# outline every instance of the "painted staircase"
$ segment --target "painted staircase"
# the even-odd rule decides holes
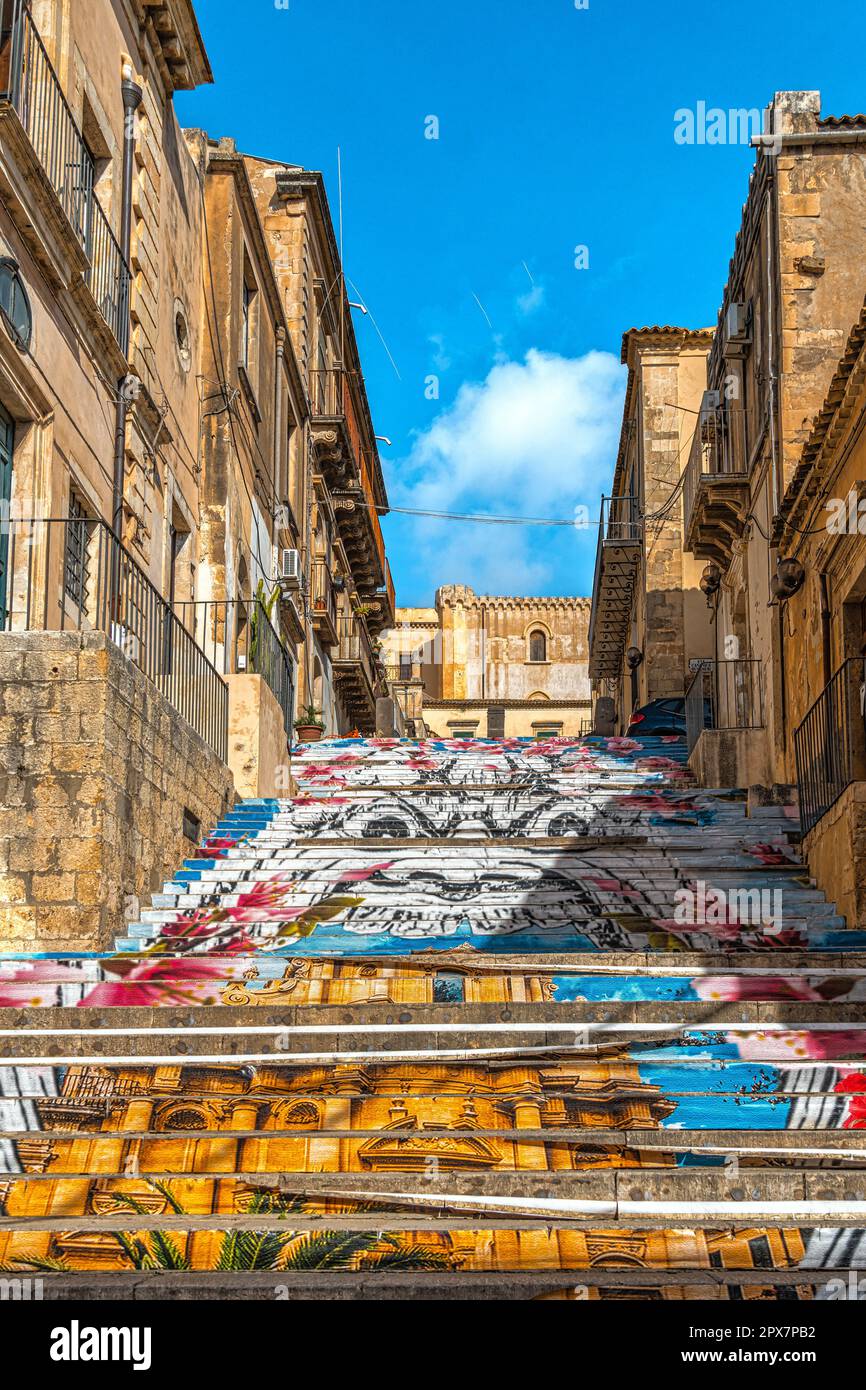
[[[303,747],[292,767],[301,790],[293,800],[241,802],[107,953],[0,957],[0,1265],[43,1274],[59,1296],[149,1287],[149,1296],[352,1297],[513,1297],[826,1298],[866,1262],[866,933],[850,930],[802,867],[795,808],[750,805],[743,793],[696,788],[678,739],[529,742],[341,740]]]

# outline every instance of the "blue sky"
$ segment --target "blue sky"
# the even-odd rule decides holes
[[[394,441],[382,456],[393,505],[476,514],[569,518],[584,504],[594,518],[613,468],[622,395],[621,334],[628,326],[660,322],[700,326],[715,322],[753,156],[743,145],[683,146],[674,141],[675,113],[682,108],[762,108],[776,89],[821,89],[825,114],[866,110],[866,7],[849,0],[765,5],[732,0],[714,11],[701,0],[593,0],[582,10],[571,0],[289,0],[245,0],[242,22],[230,0],[198,0],[198,11],[217,85],[178,98],[180,120],[235,139],[243,150],[323,170],[336,207],[338,146],[342,150],[346,271],[376,320],[399,370],[399,379],[369,317],[355,317],[376,428]],[[462,581],[482,592],[589,594],[596,541],[592,529],[494,527],[390,515],[384,524],[400,604],[431,604],[437,584]],[[575,268],[575,248],[588,247],[588,269]],[[424,138],[431,115],[439,119],[438,140]]]

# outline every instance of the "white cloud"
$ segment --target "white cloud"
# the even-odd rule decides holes
[[[528,291],[517,298],[517,306],[519,313],[526,318],[541,308],[545,300],[545,290],[543,285],[534,283]]]
[[[433,349],[433,364],[438,371],[446,371],[451,365],[451,359],[446,348],[444,336],[442,333],[433,333],[428,336],[428,341]]]
[[[414,442],[410,455],[395,466],[396,480],[391,487],[392,502],[414,508],[490,514],[571,517],[577,504],[589,503],[592,513],[612,470],[619,433],[625,372],[613,355],[596,351],[571,359],[532,348],[523,361],[497,362],[482,383],[464,383],[455,399]],[[565,554],[561,543],[572,532],[431,522],[418,520],[413,528],[417,560],[430,572],[432,587],[445,582],[466,582],[489,592],[542,593],[550,584],[557,555]]]

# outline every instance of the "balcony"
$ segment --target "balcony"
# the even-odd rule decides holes
[[[755,658],[704,661],[695,675],[686,693],[686,716],[688,749],[691,754],[703,732],[709,730],[728,732],[764,729],[765,723],[762,663]]]
[[[328,562],[323,558],[316,558],[313,563],[312,586],[312,625],[324,646],[332,647],[338,643],[337,618],[337,598]]]
[[[352,388],[351,375],[339,367],[311,372],[312,438],[318,466],[333,496],[336,518],[349,560],[354,584],[365,600],[381,611],[381,623],[375,615],[371,618],[379,629],[393,624],[394,615],[387,612],[388,584],[384,543],[375,488],[376,454],[364,448]]]
[[[175,611],[215,668],[224,675],[252,674],[261,676],[274,695],[280,707],[287,736],[291,736],[294,714],[294,670],[285,647],[264,606],[258,598],[246,599],[197,601],[175,604]]]
[[[385,669],[386,679],[392,695],[397,702],[410,729],[423,718],[424,688],[421,659],[410,656],[400,656],[399,661],[389,663]]]
[[[3,521],[0,548],[0,632],[103,632],[150,681],[205,742],[226,762],[228,750],[228,689],[222,677],[180,617],[171,608],[105,522],[83,518],[68,519],[16,519]]]
[[[94,191],[95,165],[31,16],[28,0],[0,0],[0,139],[4,148],[0,168],[0,191],[12,217],[48,278],[59,288],[72,289],[83,282],[90,300],[124,358],[128,352],[131,273]]]
[[[699,558],[715,561],[725,570],[730,562],[732,546],[743,532],[749,507],[749,419],[746,411],[722,407],[701,411],[685,473],[683,497],[685,528],[685,548]]]
[[[630,495],[613,498],[602,497],[589,635],[589,670],[591,679],[619,679],[628,635],[638,573],[643,552],[642,531],[636,498]]]
[[[331,658],[335,682],[351,718],[362,734],[375,733],[376,701],[382,687],[382,671],[365,622],[360,616],[339,615],[337,627],[338,645]]]

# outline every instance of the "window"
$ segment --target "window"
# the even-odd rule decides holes
[[[245,255],[242,291],[242,326],[241,363],[248,375],[253,386],[257,385],[256,377],[257,367],[258,296],[255,277],[249,257]]]
[[[533,663],[542,663],[547,661],[547,637],[543,630],[536,630],[530,633],[529,640],[529,661]]]
[[[90,519],[80,497],[73,489],[70,493],[66,534],[64,576],[64,592],[79,609],[86,607],[89,572],[88,543],[90,528]]]
[[[29,349],[32,337],[32,312],[28,296],[16,262],[9,258],[0,258],[0,309],[8,332],[18,348],[23,352]]]
[[[454,972],[439,971],[435,974],[433,984],[433,1003],[456,1004],[465,1002],[465,980],[463,976]]]
[[[487,713],[487,738],[494,740],[505,740],[506,711],[504,706],[490,706]]]
[[[185,306],[180,299],[176,299],[174,305],[174,322],[175,344],[180,362],[184,371],[189,371],[192,358],[190,331],[188,317]]]
[[[769,1241],[767,1237],[761,1236],[747,1241],[755,1269],[773,1269],[775,1266]]]

